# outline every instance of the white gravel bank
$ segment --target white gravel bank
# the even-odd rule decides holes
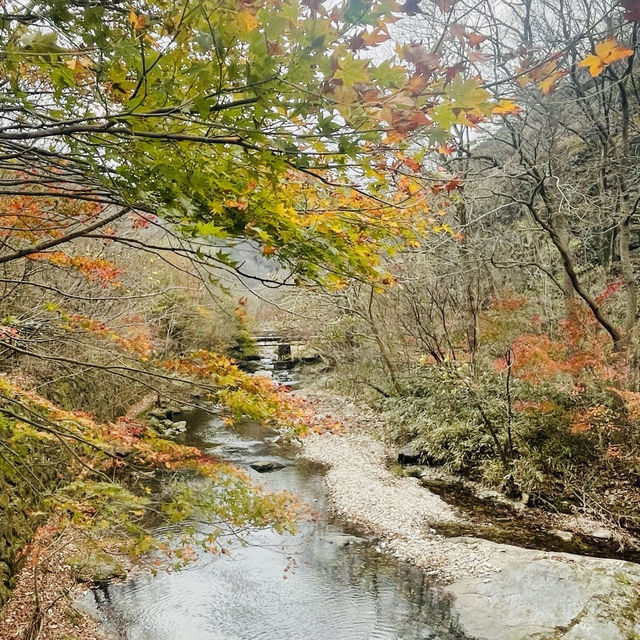
[[[392,452],[383,444],[362,433],[329,434],[306,437],[302,444],[302,457],[327,466],[326,483],[333,507],[342,517],[383,540],[381,545],[395,555],[416,564],[441,581],[448,582],[463,577],[495,573],[500,568],[488,560],[483,541],[464,538],[448,539],[436,534],[432,527],[438,524],[459,522],[460,518],[454,509],[439,497],[420,486],[417,479],[396,476],[387,467],[387,461]]]
[[[346,401],[313,395],[310,400],[320,410],[329,407],[346,426],[344,433],[313,435],[303,440],[301,456],[327,466],[326,483],[333,507],[342,517],[381,539],[380,546],[394,555],[424,569],[451,598],[452,615],[467,637],[479,640],[529,640],[544,638],[568,640],[626,640],[640,636],[640,565],[619,561],[532,550],[470,537],[446,538],[435,533],[433,525],[460,522],[461,514],[412,478],[395,476],[386,465],[393,452],[368,434],[379,432],[380,418],[369,410]]]

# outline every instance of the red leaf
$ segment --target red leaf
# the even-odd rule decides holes
[[[477,48],[486,40],[486,36],[479,34],[475,33],[466,34],[466,38],[467,38],[471,47]]]
[[[458,178],[454,178],[445,185],[445,188],[448,193],[450,193],[455,190],[460,189],[462,185],[462,183]]]

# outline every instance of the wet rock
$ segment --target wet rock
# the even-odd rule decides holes
[[[261,364],[259,358],[256,360],[252,360],[246,359],[238,360],[237,363],[238,367],[243,371],[247,373],[254,373],[258,372],[261,368]]]
[[[559,640],[620,640],[633,637],[640,629],[640,622],[625,614],[625,610],[637,610],[638,598],[634,583],[639,577],[638,566],[623,562],[582,558],[565,554],[553,558],[534,556],[527,550],[515,551],[521,556],[518,560],[511,556],[502,563],[501,572],[491,576],[489,580],[480,576],[459,580],[445,588],[452,597],[452,612],[461,632],[475,640],[530,640],[542,638],[552,638]]]
[[[113,580],[123,578],[126,574],[121,565],[111,558],[82,557],[82,558],[73,557],[69,559],[69,564],[77,581],[82,582],[87,582],[104,583]]]
[[[509,474],[504,477],[501,489],[505,496],[512,499],[521,499],[523,494],[522,493],[519,484],[517,483],[513,474]]]
[[[402,472],[404,476],[408,477],[421,478],[424,472],[424,468],[420,466],[415,465],[404,468]]]
[[[551,533],[553,535],[566,542],[570,542],[573,538],[574,537],[572,533],[568,531],[560,530],[552,530],[548,533]]]
[[[166,417],[174,417],[178,416],[182,414],[182,412],[180,408],[174,405],[171,405],[166,407],[165,412]]]
[[[160,420],[165,419],[166,419],[167,415],[167,413],[166,409],[158,407],[155,408],[150,410],[147,415],[151,418],[156,418]]]
[[[397,460],[399,464],[404,465],[415,465],[420,462],[421,452],[413,445],[410,444],[405,446],[398,450],[397,456]]]
[[[250,467],[256,471],[260,473],[270,472],[278,470],[283,468],[287,466],[284,462],[265,460],[263,461],[257,461],[250,463]]]
[[[187,422],[183,420],[172,423],[171,430],[174,432],[179,433],[183,433],[187,428]]]
[[[321,537],[321,541],[335,545],[339,547],[344,547],[362,542],[364,540],[355,536],[344,534],[327,534]]]

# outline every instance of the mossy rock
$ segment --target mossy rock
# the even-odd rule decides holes
[[[73,572],[75,579],[79,582],[87,582],[102,583],[125,577],[126,573],[122,566],[114,559],[108,556],[84,556],[74,556],[69,559],[69,564]]]

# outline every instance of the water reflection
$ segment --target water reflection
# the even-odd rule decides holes
[[[97,588],[85,597],[84,604],[103,620],[107,629],[123,640],[448,640],[461,637],[451,631],[445,603],[438,601],[421,572],[377,553],[374,544],[364,541],[342,547],[332,535],[344,532],[327,514],[321,468],[302,462],[291,463],[290,452],[264,439],[269,435],[256,425],[246,425],[238,432],[230,433],[212,418],[194,415],[188,435],[189,441],[244,466],[255,460],[276,458],[287,461],[290,465],[276,472],[260,475],[251,471],[271,488],[292,490],[314,505],[318,513],[318,521],[304,524],[296,535],[279,536],[268,531],[256,532],[250,535],[248,546],[234,545],[229,556],[202,555],[196,562],[180,572],[132,580],[124,584]]]

